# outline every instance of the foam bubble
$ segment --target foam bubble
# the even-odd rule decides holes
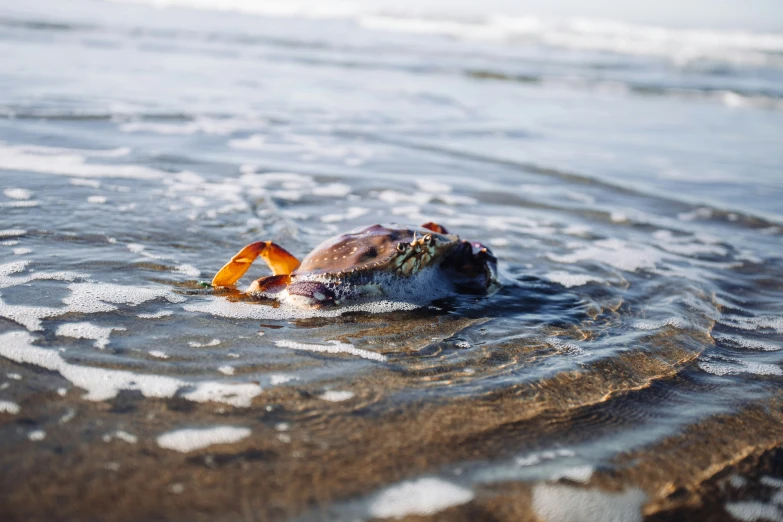
[[[276,346],[290,349],[308,351],[319,353],[345,353],[358,356],[366,359],[380,361],[382,362],[387,360],[386,356],[366,350],[355,348],[353,345],[334,340],[328,341],[329,345],[303,343],[287,340],[274,341]]]
[[[727,364],[705,361],[701,361],[697,364],[702,370],[712,374],[720,376],[735,375],[746,373],[764,376],[783,376],[783,370],[779,365],[754,362],[731,358],[723,358],[734,364]]]
[[[122,285],[106,283],[88,283],[75,283],[67,286],[73,292],[64,301],[70,312],[93,313],[113,311],[117,309],[117,304],[136,306],[148,301],[163,298],[171,302],[181,302],[185,299],[167,288],[154,288]]]
[[[748,349],[767,351],[777,351],[783,349],[783,345],[751,339],[733,335],[723,334],[713,334],[713,338],[720,341],[727,342],[740,347]]]
[[[6,229],[4,230],[0,230],[0,238],[4,238],[13,237],[23,236],[27,234],[27,231],[23,229]]]
[[[25,327],[30,331],[38,331],[42,330],[41,320],[44,319],[58,316],[66,313],[66,309],[25,305],[12,305],[5,303],[0,297],[0,316],[17,323]]]
[[[148,352],[150,356],[162,359],[167,359],[171,357],[163,351],[155,350],[151,350]]]
[[[35,430],[28,433],[28,439],[32,441],[40,441],[44,440],[46,436],[46,432],[42,430]]]
[[[31,201],[20,201],[0,202],[0,207],[13,208],[27,208],[40,206],[40,202],[33,200]]]
[[[138,374],[128,371],[76,365],[66,362],[57,351],[41,348],[32,344],[33,338],[29,333],[16,331],[0,334],[0,355],[15,362],[35,365],[59,373],[74,385],[86,390],[85,400],[95,401],[107,400],[116,397],[121,390],[139,390],[145,397],[162,398],[171,398],[182,388],[195,388],[182,397],[197,402],[218,402],[240,407],[248,407],[253,399],[263,391],[256,383],[243,383],[191,382],[168,376]]]
[[[381,300],[370,303],[346,306],[328,310],[303,309],[284,302],[279,307],[272,307],[261,303],[239,302],[233,302],[217,297],[212,297],[202,302],[184,305],[183,308],[187,311],[198,313],[207,313],[214,316],[235,319],[246,319],[281,320],[302,319],[316,317],[337,317],[345,313],[360,311],[374,313],[384,313],[402,310],[411,310],[419,307],[420,305],[408,302]]]
[[[218,368],[219,372],[225,375],[234,375],[235,371],[234,367],[227,365],[225,365]]]
[[[32,196],[32,192],[26,189],[20,188],[6,188],[3,192],[5,196],[12,199],[21,200],[29,200]]]
[[[141,313],[136,316],[143,319],[154,319],[167,317],[173,315],[173,312],[169,310],[162,310],[157,312],[151,313]]]
[[[178,264],[174,269],[175,272],[183,274],[192,277],[198,277],[201,273],[201,271],[192,265],[188,264]]]
[[[330,184],[322,185],[312,188],[312,194],[317,196],[341,198],[346,196],[351,193],[351,186],[341,183],[332,183]]]
[[[586,355],[585,350],[577,344],[572,342],[565,342],[555,337],[550,337],[545,339],[545,342],[554,348],[561,352],[569,355],[582,356]]]
[[[110,336],[113,331],[126,331],[125,327],[102,327],[86,322],[81,322],[77,323],[69,323],[60,325],[56,331],[56,335],[81,339],[90,339],[95,340],[94,346],[100,349],[104,348],[108,345]]]
[[[763,520],[767,520],[774,521],[783,520],[783,511],[773,504],[756,501],[741,501],[737,502],[730,502],[725,505],[726,510],[736,519],[746,522],[753,522]]]
[[[549,259],[557,262],[571,264],[588,260],[600,262],[621,270],[631,272],[642,270],[654,270],[658,262],[665,258],[664,254],[655,248],[644,245],[633,245],[617,239],[607,239],[597,241],[586,247],[569,254],[557,255],[550,253],[546,254]]]
[[[684,319],[675,316],[662,320],[655,321],[645,320],[640,320],[633,323],[633,327],[640,330],[656,330],[667,326],[671,326],[675,328],[683,329],[688,327],[688,323]]]
[[[207,381],[196,384],[195,390],[182,395],[185,398],[197,402],[215,402],[227,404],[237,407],[248,407],[252,404],[252,399],[261,393],[262,389],[258,384],[252,383],[233,383],[211,382]]]
[[[102,439],[106,442],[110,442],[115,439],[123,441],[130,444],[135,444],[138,440],[137,436],[122,430],[116,430],[116,431],[103,435]]]
[[[348,400],[354,397],[354,393],[350,391],[330,390],[323,393],[318,396],[321,400],[324,400],[330,402],[340,402]]]
[[[210,341],[203,343],[196,341],[189,341],[188,344],[191,347],[197,348],[204,347],[210,347],[219,345],[221,343],[220,339],[215,338]]]
[[[443,194],[444,193],[449,193],[452,191],[452,187],[448,184],[426,179],[417,179],[416,182],[417,187],[421,190],[426,192]]]
[[[299,377],[283,374],[271,374],[270,377],[270,384],[274,386],[283,384],[289,382],[293,380],[299,380]]]
[[[201,133],[209,135],[226,136],[239,131],[255,130],[264,128],[268,125],[265,120],[240,118],[218,118],[200,117],[194,120],[182,123],[168,123],[137,121],[125,123],[119,127],[122,132],[133,133],[139,132],[166,135],[190,135]]]
[[[530,454],[523,457],[518,457],[516,460],[516,464],[523,467],[535,465],[543,461],[552,460],[564,457],[574,457],[575,453],[571,450],[563,449],[559,449],[555,450],[549,450]]]
[[[583,274],[575,274],[562,271],[553,271],[544,275],[545,278],[551,281],[559,284],[567,288],[578,286],[582,286],[591,282],[603,282],[603,279]]]
[[[161,435],[156,439],[160,447],[185,453],[205,448],[217,444],[229,444],[238,442],[246,438],[251,434],[251,430],[245,427],[229,426],[214,426],[216,427],[193,429],[184,429],[172,431]]]
[[[13,170],[58,175],[86,177],[102,177],[144,179],[159,179],[166,176],[165,172],[146,167],[134,165],[121,165],[86,163],[87,157],[115,157],[127,154],[130,149],[98,150],[86,150],[33,146],[11,146],[0,142],[0,170]]]
[[[630,489],[620,493],[609,493],[596,490],[590,490],[555,484],[536,484],[533,489],[532,496],[533,509],[538,517],[542,520],[553,522],[604,522],[608,521],[641,522],[643,518],[641,508],[646,499],[646,495],[639,489]]]
[[[13,402],[4,400],[0,400],[0,413],[7,413],[13,415],[18,414],[21,410],[19,405]]]
[[[369,508],[370,515],[379,518],[401,518],[411,515],[430,515],[451,507],[467,503],[474,499],[474,494],[471,490],[435,477],[426,477],[397,484],[388,488],[376,496],[372,501]]]
[[[15,248],[12,250],[15,256],[16,255],[24,255],[32,253],[32,249],[20,247],[21,248]]]
[[[105,196],[97,195],[92,195],[87,198],[88,203],[99,204],[103,204],[107,202],[107,198]]]

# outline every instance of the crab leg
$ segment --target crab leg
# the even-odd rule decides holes
[[[281,247],[272,242],[255,242],[246,246],[218,271],[212,281],[212,286],[228,286],[234,284],[244,275],[256,258],[260,256],[264,260],[275,275],[288,275],[298,267],[300,263],[294,256]]]

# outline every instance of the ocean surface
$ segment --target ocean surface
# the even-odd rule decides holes
[[[0,517],[4,520],[367,520],[377,518],[543,521],[783,520],[783,32],[652,26],[619,21],[495,14],[473,15],[349,7],[276,8],[270,3],[180,1],[193,7],[89,0],[0,2],[0,441]],[[489,298],[458,296],[423,307],[381,304],[346,313],[301,311],[215,292],[203,285],[242,245],[272,239],[301,258],[327,237],[373,223],[418,224],[436,221],[463,238],[487,243],[498,257],[503,287]],[[269,273],[259,261],[241,283]]]

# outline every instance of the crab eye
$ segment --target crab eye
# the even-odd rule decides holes
[[[409,243],[404,243],[402,242],[397,244],[396,248],[398,252],[403,253],[406,251],[409,246]]]
[[[423,237],[423,241],[428,244],[431,244],[433,240],[433,236],[431,234],[427,234]]]

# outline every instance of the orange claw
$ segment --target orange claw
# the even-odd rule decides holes
[[[255,242],[246,246],[218,271],[212,281],[212,286],[230,286],[237,282],[247,271],[256,258],[260,256],[264,260],[275,275],[287,275],[294,271],[301,264],[294,256],[281,247],[272,242]]]
[[[422,225],[422,228],[425,228],[437,233],[444,234],[448,234],[447,230],[442,226],[433,222],[429,222]]]

